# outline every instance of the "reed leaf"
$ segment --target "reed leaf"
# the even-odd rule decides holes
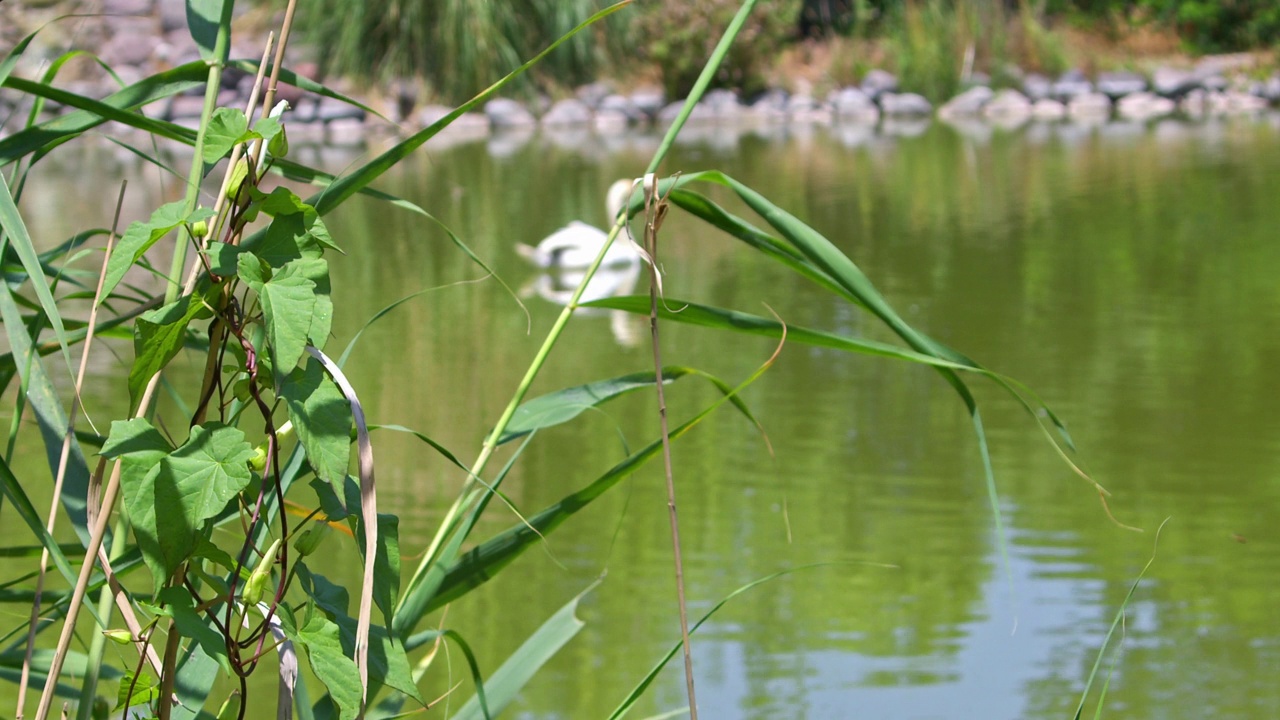
[[[453,716],[453,720],[473,720],[495,717],[513,701],[519,692],[540,668],[586,625],[576,616],[577,607],[582,598],[595,587],[594,583],[551,616],[483,683],[483,695],[479,692]]]
[[[66,334],[61,315],[40,263],[39,255],[35,249],[22,217],[19,213],[4,176],[0,173],[0,232],[5,237],[0,237],[0,248],[10,244],[21,260],[47,320],[51,325],[59,344],[70,376],[74,376]]]
[[[0,141],[0,168],[32,153],[74,138],[109,120],[101,114],[85,109],[81,109],[16,133]],[[209,68],[205,63],[197,61],[185,64],[151,76],[95,102],[126,114],[145,105],[203,85]],[[11,77],[4,82],[4,87],[12,87],[15,83],[25,88],[40,84]]]

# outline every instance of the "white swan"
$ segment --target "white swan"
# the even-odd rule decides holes
[[[538,267],[547,268],[572,269],[589,267],[608,238],[607,232],[580,221],[573,221],[544,239],[535,247],[520,243],[516,244],[516,251]],[[609,221],[613,223],[631,196],[634,184],[632,180],[622,179],[614,183],[609,189],[606,196],[606,205]],[[635,264],[641,259],[636,247],[624,237],[617,237],[602,261],[603,266]]]

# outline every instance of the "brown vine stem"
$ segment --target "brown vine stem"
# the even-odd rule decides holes
[[[82,606],[92,572],[112,513],[119,494],[122,463],[118,458],[113,465],[112,472],[103,496],[100,513],[97,522],[93,524],[84,559],[66,611],[66,615],[56,649],[51,659],[48,677],[55,678],[60,675],[74,633],[77,616]],[[145,417],[150,406],[162,374],[157,372],[150,379],[139,402],[135,418]],[[51,710],[56,683],[47,683],[42,695],[35,720],[47,720]],[[290,0],[279,44],[276,47],[276,57],[281,60],[297,0]],[[193,261],[185,284],[182,289],[182,295],[190,295],[202,266],[198,255]],[[272,87],[278,74],[279,59],[272,74]],[[273,99],[274,94],[269,87],[267,100]],[[230,173],[235,165],[228,165],[226,172]],[[193,166],[201,160],[197,157],[193,161]],[[167,699],[160,704],[167,704]]]
[[[97,319],[97,311],[104,285],[108,260],[114,246],[123,201],[128,181],[122,181],[110,233],[108,237],[92,308],[90,313],[70,410],[60,456],[46,528],[51,538],[54,531],[74,433],[75,422],[81,406],[81,393]],[[50,553],[47,548],[42,551],[39,564],[24,658],[18,692],[16,720],[22,720],[39,618],[43,588]]]
[[[659,337],[658,305],[660,292],[660,276],[657,261],[657,236],[668,207],[666,198],[658,196],[656,174],[650,173],[644,176],[643,185],[646,216],[644,236],[650,270],[650,321],[655,371],[655,383],[658,402],[669,515],[671,529],[674,563],[690,720],[698,719],[681,549],[680,543],[677,509],[670,445]]]

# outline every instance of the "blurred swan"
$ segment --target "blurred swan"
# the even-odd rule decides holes
[[[607,232],[580,221],[573,221],[544,239],[535,247],[518,243],[515,251],[540,268],[580,269],[589,267],[608,238]],[[602,260],[602,266],[627,265],[637,264],[640,259],[636,246],[625,237],[617,237]],[[609,187],[606,197],[606,206],[610,223],[615,220],[632,193],[633,181],[622,178]]]
[[[584,289],[580,302],[589,302],[594,300],[631,294],[635,289],[642,264],[634,262],[628,265],[621,264],[600,268]],[[565,305],[569,303],[576,288],[583,280],[585,273],[581,270],[568,270],[561,272],[546,272],[541,274],[520,292],[523,298],[534,294],[554,304]],[[629,348],[637,346],[642,338],[646,319],[621,310],[604,310],[596,308],[579,308],[576,313],[583,316],[597,316],[608,313],[611,331],[619,345]]]

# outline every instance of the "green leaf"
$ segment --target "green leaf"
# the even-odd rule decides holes
[[[653,372],[631,374],[568,388],[541,396],[528,401],[517,408],[498,443],[503,444],[537,430],[568,422],[587,410],[622,395],[639,389],[653,386],[656,380]],[[664,381],[671,382],[692,372],[689,368],[663,368]]]
[[[252,133],[260,138],[269,146],[279,134],[283,127],[277,118],[270,117],[266,117],[258,120],[254,125]]]
[[[106,275],[103,286],[102,297],[104,301],[115,289],[128,271],[156,242],[181,225],[211,218],[214,214],[211,208],[199,208],[187,214],[184,201],[176,201],[163,205],[155,210],[147,221],[138,221],[131,224],[117,243],[108,261]]]
[[[242,254],[238,263],[240,277],[258,294],[263,310],[272,361],[277,372],[291,371],[298,363],[304,351],[317,307],[317,284],[303,275],[304,267],[296,262],[324,263],[323,260],[296,261],[287,264],[267,280],[258,258],[250,254]]]
[[[308,461],[319,478],[329,483],[339,492],[346,477],[350,458],[352,417],[350,404],[338,388],[328,377],[320,363],[309,358],[304,368],[295,368],[281,386],[280,394],[286,401],[289,415],[304,447]]]
[[[576,616],[576,609],[584,594],[574,598],[543,623],[484,683],[484,698],[487,708],[482,709],[479,695],[473,697],[453,716],[453,720],[477,720],[498,715],[508,706],[539,669],[585,626]]]
[[[305,622],[294,634],[294,641],[305,649],[313,672],[329,691],[329,696],[337,706],[340,720],[353,720],[358,716],[363,696],[358,668],[343,647],[340,627],[322,614],[310,608]]]
[[[138,675],[135,683],[134,673],[129,671],[121,679],[117,699],[117,704],[112,711],[119,711],[136,706],[149,704],[158,698],[160,693],[160,687],[156,680],[145,671]]]
[[[377,545],[374,569],[374,585],[373,598],[375,603],[383,613],[385,626],[390,627],[393,621],[393,615],[399,592],[401,568],[398,538],[398,519],[397,515],[379,513],[377,517],[378,526]],[[364,545],[363,539],[358,543],[363,557]],[[363,527],[360,535],[363,537]]]
[[[109,459],[119,458],[121,462],[121,486],[127,495],[131,489],[136,489],[163,458],[173,452],[173,448],[160,431],[143,418],[136,418],[125,421],[113,421],[108,439],[100,451],[100,455]]]
[[[130,371],[128,381],[132,409],[137,407],[146,386],[153,375],[165,367],[184,345],[189,324],[205,307],[203,298],[194,294],[181,297],[170,305],[145,314],[136,320],[134,341],[135,359]]]
[[[45,315],[52,326],[60,347],[70,376],[74,376],[66,333],[60,313],[40,264],[38,255],[10,192],[8,183],[0,172],[0,234],[4,235],[20,258]]]
[[[206,61],[225,63],[228,58],[231,11],[234,4],[233,0],[186,0],[186,11],[188,26],[192,38],[199,49],[202,58]]]
[[[212,164],[229,154],[234,146],[251,138],[248,126],[248,121],[243,111],[234,108],[220,107],[215,110],[206,131],[203,153],[203,161],[207,164]]]
[[[401,643],[390,636],[385,627],[371,624],[369,640],[369,697],[373,696],[384,684],[411,697],[420,703],[425,703],[414,682],[405,649]],[[299,563],[298,576],[316,604],[339,629],[342,651],[348,658],[354,655],[357,620],[348,615],[349,598],[346,590]]]
[[[218,241],[211,241],[203,251],[209,262],[210,270],[213,274],[224,277],[237,274],[238,259],[241,254],[248,251],[241,247]]]
[[[152,569],[156,591],[178,566],[194,553],[206,529],[207,521],[220,513],[226,506],[252,480],[247,462],[254,452],[241,431],[215,423],[194,427],[187,442],[157,463],[131,490],[124,487],[126,507],[146,563]]]
[[[194,599],[189,591],[184,587],[168,587],[159,593],[157,600],[165,605],[161,612],[174,620],[177,630],[182,636],[191,638],[211,657],[217,660],[227,674],[231,676],[232,670],[227,655],[224,637],[213,629],[208,621],[196,612]]]

